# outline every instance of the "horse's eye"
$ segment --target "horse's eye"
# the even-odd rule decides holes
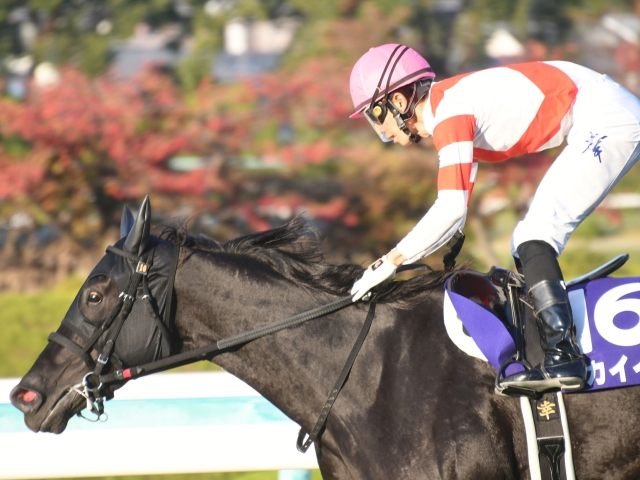
[[[100,304],[103,298],[102,294],[99,293],[94,291],[90,293],[87,299],[88,304],[93,305],[95,305]]]

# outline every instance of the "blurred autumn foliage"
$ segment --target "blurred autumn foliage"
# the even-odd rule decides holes
[[[373,43],[384,42],[395,24],[374,7],[362,12],[381,25],[371,34],[360,19],[343,19],[324,28],[319,41],[325,48],[314,56],[271,73],[232,84],[221,84],[206,78],[194,91],[184,93],[166,73],[150,68],[130,81],[104,75],[92,79],[72,67],[63,68],[58,85],[42,88],[33,85],[22,103],[6,97],[0,99],[0,216],[6,219],[17,211],[28,212],[38,225],[54,225],[73,251],[104,244],[104,235],[113,236],[123,204],[135,206],[145,194],[150,194],[159,221],[182,215],[192,216],[191,227],[222,237],[268,228],[302,212],[330,242],[329,249],[343,259],[353,257],[354,250],[382,252],[413,225],[434,197],[436,158],[431,148],[394,149],[383,146],[365,121],[347,119],[352,109],[347,87],[350,69],[355,59]],[[357,31],[358,42],[341,40],[339,32]],[[5,261],[18,262],[15,252]]]
[[[233,83],[222,83],[207,75],[192,89],[169,72],[151,66],[133,78],[122,79],[105,70],[89,71],[76,61],[61,67],[59,83],[47,86],[30,85],[23,101],[0,96],[0,266],[3,271],[0,289],[29,289],[29,285],[47,285],[96,260],[96,250],[115,240],[120,213],[124,204],[136,207],[144,195],[150,194],[157,224],[188,217],[190,230],[204,231],[220,239],[268,228],[303,213],[317,227],[335,261],[366,263],[394,246],[428,210],[436,195],[437,154],[429,140],[407,149],[382,143],[363,119],[350,120],[349,75],[354,62],[371,46],[396,41],[415,47],[443,70],[449,59],[460,58],[459,66],[473,63],[449,53],[447,14],[429,16],[429,2],[417,2],[359,1],[290,2],[307,18],[279,69]],[[551,151],[480,168],[466,228],[471,246],[465,249],[465,258],[477,260],[480,267],[504,262],[491,247],[497,231],[507,232],[523,214],[539,180],[559,151]],[[479,4],[460,14],[463,21],[481,22],[486,8]],[[492,213],[508,208],[510,226],[497,230]],[[6,280],[12,269],[20,273],[20,284]],[[505,19],[517,14],[503,8]],[[30,276],[25,276],[24,266],[34,269]],[[428,262],[438,267],[439,256]]]

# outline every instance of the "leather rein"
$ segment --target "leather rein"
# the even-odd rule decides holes
[[[335,301],[263,326],[221,339],[211,344],[137,366],[126,368],[112,355],[117,338],[134,304],[139,285],[143,284],[143,299],[147,304],[148,312],[159,325],[163,332],[168,332],[153,304],[146,280],[146,276],[151,268],[146,256],[139,257],[111,245],[106,252],[120,256],[133,262],[137,266],[130,277],[126,291],[121,292],[117,302],[107,319],[89,340],[87,347],[82,347],[67,337],[56,332],[50,334],[48,339],[68,349],[85,362],[90,370],[84,377],[81,383],[69,388],[86,399],[88,411],[96,415],[95,419],[84,417],[88,420],[99,421],[104,414],[104,402],[108,395],[101,391],[107,386],[117,383],[138,378],[202,360],[209,360],[214,356],[238,345],[243,345],[252,341],[333,313],[354,304],[351,296],[344,297]],[[341,372],[324,405],[314,426],[308,435],[301,427],[297,441],[297,449],[304,453],[321,433],[333,405],[345,383],[349,373],[366,338],[375,315],[376,302],[369,302],[368,314]],[[100,338],[109,328],[108,338],[95,363],[90,354]],[[398,267],[397,273],[410,270],[431,269],[427,264],[413,264]],[[178,262],[174,262],[168,287],[172,290]],[[102,375],[102,371],[110,361],[116,368],[114,372]]]

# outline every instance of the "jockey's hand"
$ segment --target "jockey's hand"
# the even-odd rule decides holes
[[[369,266],[361,278],[355,282],[351,290],[352,297],[353,302],[357,302],[370,291],[374,287],[392,279],[395,275],[397,266],[390,262],[385,255]]]

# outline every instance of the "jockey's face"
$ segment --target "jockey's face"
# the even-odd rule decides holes
[[[385,135],[396,144],[403,146],[408,146],[412,144],[408,135],[403,132],[398,126],[391,112],[387,110],[387,115],[382,125],[376,127],[380,133]],[[405,123],[411,132],[425,138],[430,136],[424,128],[421,111],[424,107],[424,98],[416,107],[416,113],[411,119],[406,121]],[[408,102],[405,96],[399,92],[394,92],[391,96],[391,100],[395,107],[401,112],[405,112],[408,107]]]

